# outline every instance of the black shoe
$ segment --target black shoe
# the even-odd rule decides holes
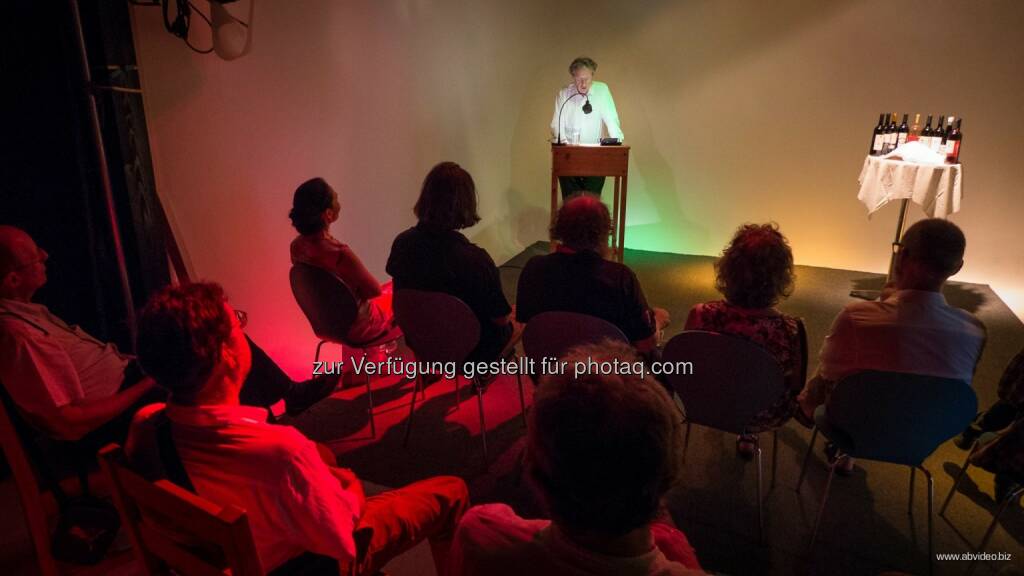
[[[331,395],[336,389],[341,378],[340,374],[318,376],[306,381],[295,384],[285,398],[286,412],[288,416],[297,416],[321,400]]]
[[[741,458],[748,461],[752,460],[756,454],[758,447],[758,439],[757,435],[749,434],[744,434],[737,437],[736,447],[737,455]]]
[[[830,465],[835,463],[835,474],[845,477],[853,476],[855,459],[847,455],[843,455],[839,456],[839,450],[837,445],[832,442],[828,442],[825,447],[825,453],[828,459]]]
[[[1006,499],[1010,494],[1020,489],[1021,485],[1008,475],[996,473],[995,478],[995,498],[997,503],[999,503]]]
[[[969,450],[978,438],[983,432],[976,424],[973,423],[954,439],[954,445],[963,450]]]

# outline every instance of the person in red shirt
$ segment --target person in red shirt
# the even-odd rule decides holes
[[[176,457],[195,493],[219,504],[232,504],[246,510],[259,558],[266,572],[293,562],[303,562],[310,554],[336,560],[342,573],[358,561],[358,573],[373,573],[394,556],[429,538],[439,574],[444,574],[451,537],[469,501],[465,482],[455,477],[435,477],[366,499],[359,479],[349,470],[327,465],[315,444],[292,427],[267,424],[265,410],[240,405],[239,392],[252,362],[240,319],[227,301],[220,286],[208,282],[166,288],[151,299],[140,314],[138,343],[140,362],[157,383],[171,391],[167,409],[151,408],[140,412],[133,423],[126,451],[133,462],[144,468],[156,461],[168,471],[174,467],[152,432],[166,417]],[[372,528],[372,537],[366,554],[357,557],[354,530]]]

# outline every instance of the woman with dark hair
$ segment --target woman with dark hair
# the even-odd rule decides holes
[[[339,219],[340,208],[336,192],[321,178],[317,177],[304,182],[296,189],[289,217],[299,234],[290,245],[291,262],[309,264],[326,270],[334,274],[345,283],[357,301],[358,313],[346,337],[353,342],[368,342],[389,329],[392,322],[390,293],[383,294],[382,286],[370,273],[351,249],[331,235],[328,227]]]
[[[797,318],[783,314],[774,307],[792,293],[794,282],[793,256],[787,241],[775,223],[758,225],[747,224],[740,227],[716,263],[716,287],[726,299],[696,305],[691,309],[685,326],[685,330],[704,330],[742,337],[761,346],[775,358],[782,369],[787,387],[786,392],[769,408],[757,415],[737,441],[737,449],[743,457],[752,457],[756,448],[756,433],[780,426],[798,411],[797,396],[803,387],[806,354],[802,322]]]
[[[459,298],[473,310],[481,325],[480,341],[467,360],[476,361],[494,360],[512,336],[511,309],[502,291],[499,272],[488,252],[469,241],[459,230],[470,227],[479,221],[475,185],[470,174],[454,162],[442,162],[434,167],[426,177],[414,209],[419,223],[398,236],[394,241],[386,269],[394,279],[395,289],[411,289],[447,293]]]

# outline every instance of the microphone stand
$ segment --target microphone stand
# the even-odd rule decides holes
[[[561,139],[561,117],[565,104],[573,98],[578,95],[584,95],[577,90],[576,93],[571,95],[563,101],[563,103],[559,109],[558,120],[558,132],[557,141],[554,145],[564,145]]]

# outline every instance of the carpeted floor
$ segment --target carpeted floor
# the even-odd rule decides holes
[[[707,570],[730,574],[875,574],[888,570],[927,574],[926,492],[920,479],[915,487],[913,519],[907,515],[908,469],[869,462],[860,464],[852,477],[835,480],[819,543],[812,555],[805,552],[826,473],[820,449],[812,458],[804,491],[798,495],[794,489],[810,433],[792,421],[779,432],[778,484],[766,497],[766,545],[756,544],[755,466],[735,458],[734,439],[708,429],[694,429],[683,483],[670,494],[669,507],[678,525],[687,533]],[[514,376],[502,376],[489,386],[484,398],[490,461],[486,468],[481,452],[477,403],[464,389],[456,409],[454,383],[444,379],[428,387],[426,401],[417,405],[410,442],[402,447],[412,386],[391,376],[373,385],[378,438],[370,440],[364,388],[345,389],[293,422],[313,439],[330,444],[339,454],[340,460],[370,482],[394,487],[429,475],[454,474],[467,479],[474,502],[507,502],[525,517],[542,515],[519,471],[524,429],[519,416],[519,399]],[[679,332],[687,311],[694,303],[715,299],[713,258],[627,250],[626,261],[638,274],[650,304],[667,308],[674,318],[667,337]],[[987,285],[951,283],[944,292],[949,302],[975,314],[988,326],[989,338],[974,384],[982,408],[994,402],[997,378],[1024,341],[1024,326]],[[799,266],[795,292],[780,308],[805,319],[812,353],[810,372],[817,368],[815,354],[836,312],[849,301],[850,288],[880,288],[883,276],[869,273]],[[972,469],[965,494],[956,496],[945,519],[935,515],[935,552],[969,552],[983,534],[993,511],[991,474]],[[1024,556],[1024,513],[1019,506],[1007,512],[987,549],[992,552],[1010,552],[1017,561]],[[935,477],[936,512],[966,455],[947,442],[925,464]],[[547,252],[547,244],[537,243],[501,267],[503,284],[512,301],[520,269],[531,256]],[[967,563],[948,561],[935,563],[936,574],[961,574]],[[392,574],[432,573],[432,568],[418,562]],[[1009,563],[994,562],[981,564],[977,574],[992,574]],[[765,442],[766,469],[770,460],[770,442]],[[524,380],[528,404],[532,384]]]

